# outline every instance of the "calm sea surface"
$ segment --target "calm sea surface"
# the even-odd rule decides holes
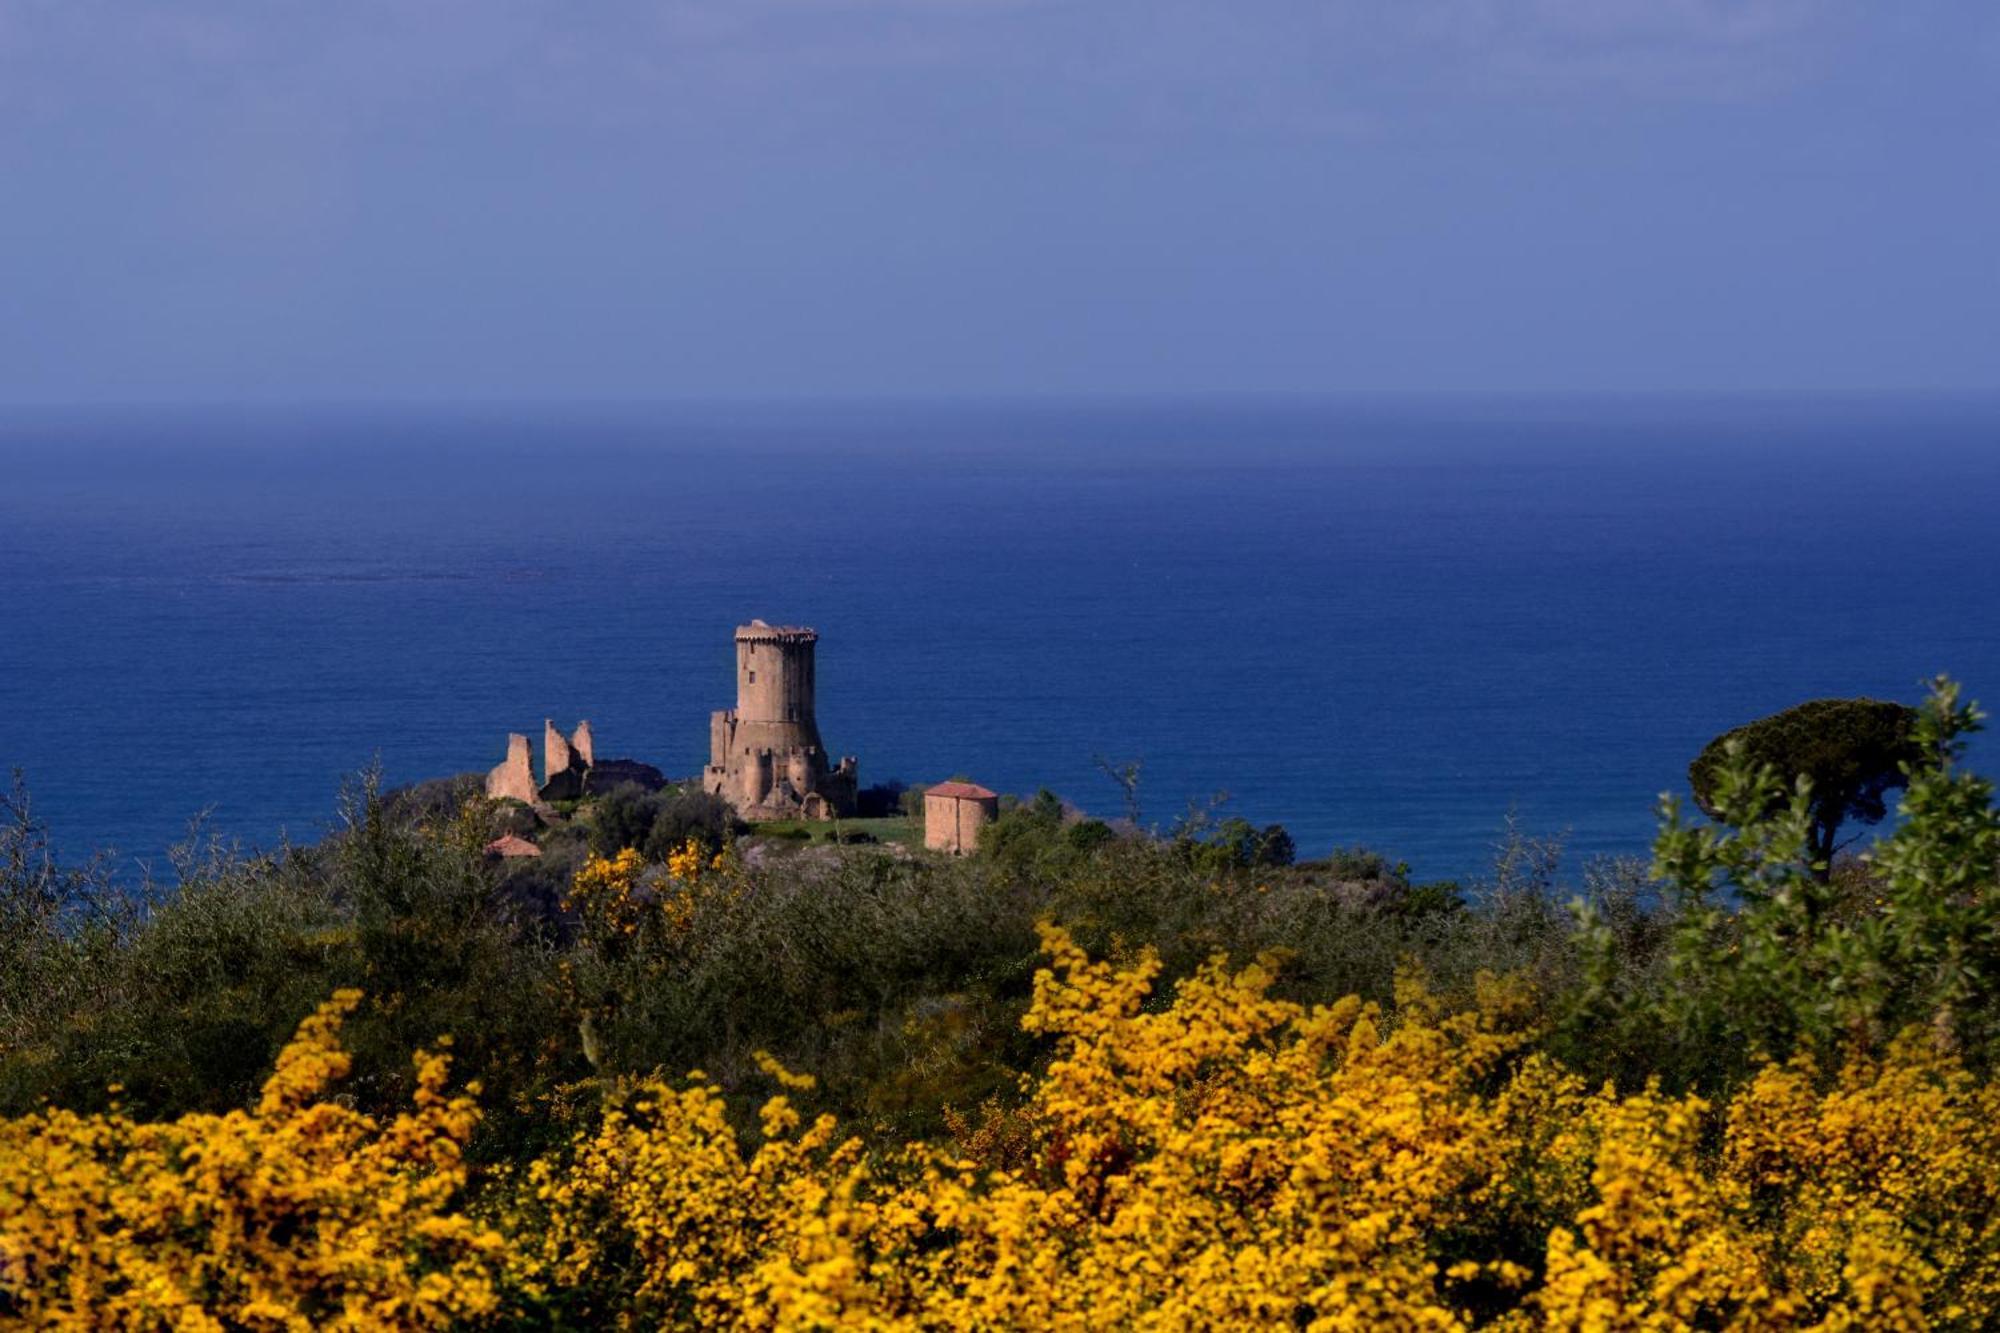
[[[820,725],[832,749],[859,755],[863,782],[968,774],[1003,791],[1050,787],[1107,814],[1119,800],[1093,758],[1142,759],[1145,818],[1162,823],[1220,791],[1248,819],[1289,825],[1307,854],[1363,843],[1407,859],[1420,876],[1476,876],[1510,810],[1530,832],[1567,835],[1572,859],[1645,849],[1654,799],[1716,731],[1812,696],[1861,693],[1915,700],[1920,679],[1947,670],[2000,704],[2000,404],[1572,404],[1465,401],[1378,404],[560,410],[515,412],[0,414],[0,767],[20,767],[67,854],[108,846],[155,862],[198,811],[250,845],[314,836],[330,821],[341,779],[377,758],[393,782],[492,766],[508,733],[590,718],[601,750],[689,774],[705,761],[708,712],[732,703],[732,626],[753,616],[820,629]]]

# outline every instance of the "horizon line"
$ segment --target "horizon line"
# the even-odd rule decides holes
[[[0,399],[0,413],[270,412],[364,412],[387,411],[458,412],[565,410],[649,410],[902,407],[906,408],[1116,406],[1175,404],[1198,406],[1428,404],[1745,404],[1793,406],[1817,403],[1947,403],[2000,405],[2000,385],[1990,386],[1872,386],[1829,388],[1499,388],[1230,390],[1226,389],[942,392],[470,395],[312,395],[212,397]]]

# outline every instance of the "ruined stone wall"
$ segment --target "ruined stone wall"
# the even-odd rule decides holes
[[[594,742],[588,721],[581,722],[571,737],[566,738],[551,719],[545,719],[542,780],[537,784],[532,768],[532,748],[526,735],[509,734],[507,759],[487,775],[486,790],[488,797],[518,800],[527,803],[576,799],[583,794],[586,778],[595,764]]]
[[[566,738],[550,719],[545,719],[544,750],[544,779],[545,783],[566,772],[573,766],[573,752]]]
[[[489,772],[486,781],[486,795],[493,799],[514,799],[532,805],[539,799],[539,791],[533,775],[530,740],[525,734],[510,734],[508,738],[508,754],[505,760]]]

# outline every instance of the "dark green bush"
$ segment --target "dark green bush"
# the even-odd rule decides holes
[[[629,784],[617,787],[589,804],[583,817],[588,826],[591,849],[608,857],[628,848],[638,849],[651,860],[660,861],[692,840],[712,850],[721,850],[744,826],[725,801],[696,787],[666,788],[654,793]]]
[[[626,784],[615,788],[593,802],[590,808],[588,822],[590,845],[599,855],[610,856],[629,848],[642,848],[660,811],[656,797],[635,785]]]
[[[1391,864],[1380,854],[1366,848],[1336,848],[1320,863],[1333,876],[1340,879],[1360,881],[1407,878],[1408,866]]]
[[[744,826],[727,803],[719,797],[697,789],[683,790],[668,789],[653,797],[654,818],[641,847],[649,860],[664,861],[668,855],[693,841],[712,852],[722,849]]]

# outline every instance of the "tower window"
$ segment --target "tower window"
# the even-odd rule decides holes
[[[756,674],[753,668],[752,670],[748,671],[748,682],[754,684],[756,679]]]

